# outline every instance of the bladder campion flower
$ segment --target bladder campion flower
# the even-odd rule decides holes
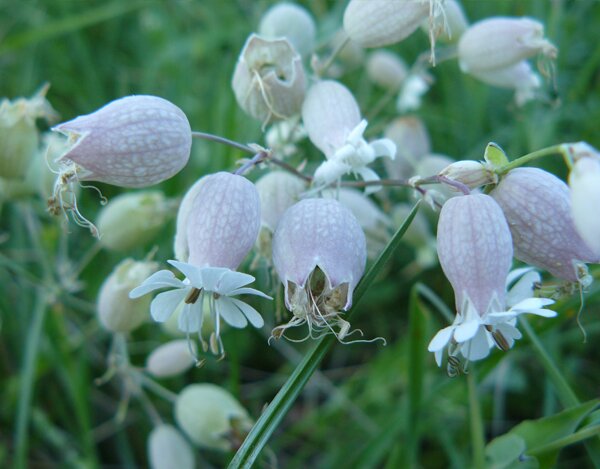
[[[125,97],[111,102],[93,113],[58,125],[51,130],[68,135],[70,145],[64,154],[57,160],[60,165],[53,196],[49,201],[49,210],[55,214],[70,210],[78,224],[94,229],[93,225],[79,213],[75,199],[68,205],[64,205],[65,194],[72,194],[71,184],[80,181],[97,181],[124,187],[147,187],[168,179],[180,171],[188,162],[192,141],[191,130],[187,117],[177,106],[162,98],[154,96],[139,95]]]
[[[573,282],[579,282],[585,286],[591,282],[586,263],[599,263],[600,257],[591,250],[578,233],[572,220],[570,193],[569,187],[553,174],[537,168],[516,168],[503,177],[499,184],[490,194],[499,204],[507,218],[512,235],[516,258],[526,263],[546,270],[556,277]]]
[[[508,224],[499,206],[490,196],[482,194],[471,194],[451,198],[443,205],[438,223],[437,246],[440,263],[445,274],[454,289],[457,315],[452,325],[440,330],[429,344],[428,350],[435,353],[436,362],[440,365],[444,348],[448,347],[448,353],[451,363],[459,353],[468,360],[478,360],[486,357],[494,343],[503,350],[508,350],[521,335],[515,326],[517,316],[526,312],[547,317],[555,316],[554,312],[544,309],[552,300],[511,295],[507,299],[506,288],[507,280],[512,282],[509,273],[513,253],[511,236]],[[526,291],[530,295],[532,290],[523,289],[520,284],[518,291]]]
[[[305,338],[316,338],[331,333],[341,342],[354,331],[350,332],[350,323],[342,317],[344,311],[348,310],[352,304],[352,294],[364,271],[366,260],[366,245],[364,233],[354,215],[338,201],[331,199],[305,199],[290,207],[281,218],[273,238],[273,260],[274,266],[284,287],[286,307],[292,312],[293,317],[287,324],[276,327],[272,333],[272,337],[278,338],[284,335],[288,329],[307,324],[308,332]]]
[[[353,173],[359,176],[366,181],[376,181],[380,178],[372,169],[366,167],[379,156],[395,157],[396,147],[392,141],[384,138],[367,143],[363,136],[365,130],[367,126],[367,121],[361,118],[360,110],[352,93],[343,85],[335,81],[327,80],[318,82],[309,89],[302,110],[302,116],[305,128],[312,143],[324,153],[327,160],[318,167],[314,176],[314,184],[318,187],[326,186],[340,179],[344,174]],[[366,192],[374,192],[378,188],[374,186],[369,186]]]
[[[171,288],[157,295],[152,302],[150,310],[154,321],[165,322],[183,301],[184,307],[179,318],[179,328],[188,333],[197,333],[205,353],[210,347],[211,353],[223,356],[224,351],[220,335],[220,319],[234,327],[243,329],[248,323],[257,328],[264,326],[263,318],[252,306],[232,297],[243,293],[271,299],[260,291],[246,286],[255,280],[251,275],[235,271],[254,244],[257,236],[260,224],[260,208],[259,197],[254,185],[242,176],[224,172],[220,172],[204,178],[198,189],[185,220],[183,243],[187,243],[188,262],[167,261],[186,276],[184,281],[177,279],[171,271],[163,270],[152,275],[130,293],[130,298],[137,298],[159,289]],[[204,341],[201,334],[205,307],[205,297],[208,304],[208,311],[214,327],[208,344]]]
[[[258,31],[261,36],[272,39],[285,37],[303,57],[307,57],[313,52],[316,38],[316,28],[314,20],[308,11],[299,5],[284,2],[273,5],[263,16],[261,19]]]

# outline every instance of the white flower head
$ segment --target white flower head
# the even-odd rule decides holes
[[[325,80],[317,83],[310,88],[303,106],[302,112],[303,122],[311,142],[325,154],[327,160],[317,168],[314,178],[314,184],[318,187],[326,186],[340,179],[343,175],[351,173],[359,176],[366,181],[379,181],[379,176],[366,166],[380,156],[386,156],[393,159],[396,153],[396,145],[389,139],[381,139],[368,143],[363,136],[368,121],[361,119],[359,107],[352,93],[343,85],[335,81]],[[378,188],[370,186],[366,192],[374,192]]]
[[[179,329],[187,333],[197,333],[204,351],[208,351],[209,345],[201,335],[202,325],[205,318],[205,312],[209,314],[215,330],[210,337],[210,349],[212,353],[223,356],[224,352],[220,334],[220,320],[222,319],[232,327],[243,328],[249,323],[254,327],[259,328],[265,325],[261,315],[251,306],[233,297],[242,294],[254,295],[269,299],[272,299],[263,293],[247,286],[255,280],[253,276],[226,268],[216,267],[199,267],[186,263],[170,260],[169,263],[186,276],[185,280],[178,280],[170,270],[162,270],[149,277],[139,286],[130,292],[130,298],[138,298],[156,290],[169,288],[169,290],[158,294],[151,303],[150,310],[153,319],[157,322],[165,322],[183,301],[184,307],[179,318]],[[205,296],[208,300],[208,311],[205,311]]]

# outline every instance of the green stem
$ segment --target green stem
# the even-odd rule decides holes
[[[27,467],[26,460],[28,437],[28,430],[36,368],[37,359],[42,331],[47,308],[47,293],[41,288],[37,288],[37,294],[36,303],[31,324],[25,345],[25,353],[21,376],[20,398],[18,402],[15,430],[15,442],[16,454],[14,467],[17,469],[24,469]]]
[[[574,433],[554,441],[553,442],[543,446],[537,447],[528,452],[533,455],[546,453],[559,450],[566,446],[583,441],[596,435],[600,434],[600,425],[595,425],[590,427],[585,428]]]
[[[574,392],[571,388],[561,372],[552,359],[546,350],[526,318],[523,315],[519,317],[519,321],[525,333],[531,342],[536,352],[550,379],[554,385],[562,405],[566,408],[572,407],[580,404],[579,400]]]
[[[467,376],[469,401],[470,415],[471,440],[473,448],[473,466],[477,469],[485,469],[485,442],[482,418],[473,368],[470,372]]]
[[[224,144],[245,152],[253,154],[257,154],[257,149],[250,146],[233,141],[226,138],[211,134],[197,131],[192,131],[192,137],[205,140],[214,142]]]
[[[535,160],[546,156],[555,155],[562,155],[566,160],[565,145],[563,144],[559,144],[538,150],[520,157],[514,160],[495,171],[499,174],[504,174],[513,169]]]

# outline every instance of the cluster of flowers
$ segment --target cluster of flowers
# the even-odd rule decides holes
[[[250,286],[255,277],[237,270],[253,247],[272,265],[283,287],[290,321],[273,329],[272,337],[283,337],[290,328],[308,325],[307,337],[316,338],[332,332],[342,343],[352,332],[344,314],[352,305],[353,291],[363,274],[368,256],[379,252],[388,239],[390,227],[406,214],[406,206],[398,206],[390,218],[367,196],[380,190],[384,182],[369,165],[383,156],[390,183],[411,187],[440,209],[436,243],[422,219],[417,219],[408,235],[420,250],[417,256],[424,266],[433,263],[432,248],[436,244],[440,265],[454,289],[457,313],[454,323],[438,332],[429,345],[439,365],[447,347],[450,370],[456,371],[459,354],[469,361],[484,358],[494,346],[507,351],[519,337],[516,317],[524,312],[551,318],[555,313],[545,308],[554,300],[539,297],[540,274],[529,267],[510,272],[513,257],[583,288],[591,281],[585,263],[600,263],[600,220],[589,215],[600,203],[600,153],[585,143],[563,145],[559,149],[572,166],[569,186],[548,172],[533,168],[512,168],[502,151],[490,144],[482,161],[459,161],[432,152],[426,130],[418,117],[401,116],[388,125],[383,139],[365,140],[367,124],[351,91],[336,79],[344,71],[341,65],[312,56],[314,76],[308,79],[304,64],[315,51],[316,29],[310,13],[294,4],[280,4],[269,10],[242,49],[232,80],[233,93],[242,109],[265,126],[268,150],[256,145],[233,144],[256,155],[234,173],[220,172],[202,177],[189,189],[179,204],[173,259],[167,262],[185,277],[181,280],[170,270],[159,270],[156,262],[124,259],[102,286],[98,302],[99,321],[113,333],[128,333],[140,325],[150,313],[155,322],[175,322],[189,340],[176,340],[157,349],[148,359],[147,370],[157,378],[183,372],[200,359],[189,335],[197,335],[202,353],[224,356],[221,326],[262,328],[265,320],[255,308],[235,296],[251,295],[268,300],[272,297]],[[207,137],[192,130],[185,113],[170,101],[154,96],[128,96],[52,129],[69,137],[52,166],[58,174],[48,203],[51,213],[72,213],[78,223],[91,228],[105,248],[124,251],[153,238],[175,207],[158,191],[123,194],[103,208],[97,227],[80,214],[75,197],[78,182],[97,181],[128,188],[148,187],[174,176],[188,163],[193,137]],[[491,18],[469,26],[457,1],[350,0],[344,15],[344,38],[336,39],[335,54],[395,44],[424,26],[432,41],[432,62],[435,38],[455,43],[460,69],[491,85],[515,89],[518,104],[532,98],[542,82],[527,60],[537,56],[553,58],[557,49],[544,37],[542,24],[529,18]],[[415,108],[432,80],[421,62],[410,69],[391,51],[376,50],[367,58],[367,74],[376,83],[398,94],[398,110]],[[198,384],[183,391],[177,400],[177,421],[197,444],[223,448],[224,416],[207,431],[201,419],[188,419],[189,406],[229,401],[240,432],[248,427],[249,417],[232,397],[210,387],[202,390],[214,397],[188,398],[201,390]],[[0,117],[13,120],[1,130],[15,136],[15,122],[30,132],[37,116],[52,117],[42,92],[26,106],[2,102]],[[325,157],[310,176],[281,160],[296,153],[296,143],[306,136]],[[185,443],[171,426],[157,427],[151,438],[151,448],[166,444],[175,451]],[[27,168],[11,155],[2,157],[2,177],[22,177]],[[287,169],[267,172],[254,184],[243,175],[250,167],[277,164]],[[341,187],[346,175],[359,177],[365,193]],[[440,191],[424,190],[423,184],[440,183]],[[161,290],[152,300],[147,294]],[[27,136],[12,145],[23,145]],[[156,459],[166,453],[157,449]]]

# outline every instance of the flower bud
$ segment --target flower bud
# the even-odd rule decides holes
[[[169,469],[173,468],[184,469],[193,469],[196,467],[194,453],[192,449],[188,443],[178,430],[170,425],[162,424],[155,427],[152,431],[148,439],[148,460],[151,469]]]
[[[551,58],[555,58],[558,50],[544,36],[544,27],[542,23],[529,18],[493,17],[474,23],[462,36],[458,45],[458,53],[459,63],[463,72],[476,73],[508,67],[540,53]]]
[[[243,110],[252,117],[261,121],[266,125],[274,121],[288,118],[300,113],[301,108],[305,93],[305,77],[301,56],[286,38],[268,39],[252,34],[248,39],[239,57],[232,80],[232,87],[238,103]]]
[[[395,91],[399,89],[403,81],[406,77],[408,73],[407,67],[403,60],[396,54],[392,52],[384,50],[377,50],[368,56],[366,67],[368,76],[371,81],[376,84],[391,91]]]
[[[24,179],[32,159],[38,148],[39,136],[36,124],[36,118],[43,118],[51,121],[57,115],[45,98],[49,86],[44,86],[36,95],[28,99],[22,98],[11,101],[4,99],[0,102],[0,178],[8,180],[20,180]]]
[[[569,176],[569,183],[571,190],[572,215],[575,226],[579,234],[590,248],[591,248],[597,257],[600,258],[600,218],[597,214],[600,206],[600,158],[588,157],[582,157],[577,160],[574,165]]]
[[[80,181],[98,181],[123,187],[144,187],[156,184],[170,178],[181,170],[186,164],[190,155],[192,138],[190,125],[186,116],[177,106],[162,98],[154,96],[138,95],[125,97],[111,102],[93,113],[61,124],[51,129],[68,136],[72,147],[58,159],[67,166],[66,173],[73,172],[70,176]]]
[[[417,162],[421,157],[431,152],[431,145],[429,135],[425,126],[422,120],[415,116],[403,116],[395,119],[386,127],[384,136],[395,143],[397,150],[397,154],[395,160],[385,159],[384,162],[388,175],[392,178],[406,178],[414,175]]]
[[[184,388],[177,398],[175,406],[175,418],[179,426],[195,444],[210,449],[229,451],[237,448],[253,424],[247,412],[241,405],[228,391],[213,384],[204,383],[190,385]]]
[[[110,201],[106,206],[101,209],[97,226],[101,236],[100,243],[106,249],[114,251],[127,251],[143,245],[155,238],[169,218],[171,205],[165,198],[163,193],[159,191],[143,191],[121,194]]]
[[[260,200],[255,185],[242,176],[224,172],[220,172],[205,177],[193,200],[185,227],[189,254],[189,263],[199,267],[209,266],[236,269],[253,246],[256,240],[260,226]]]
[[[439,176],[458,182],[471,189],[474,189],[488,184],[497,183],[498,179],[497,174],[488,168],[486,164],[476,161],[468,160],[464,160],[452,163],[443,169],[439,174]],[[458,191],[459,189],[452,186],[448,186],[452,189]]]
[[[147,277],[158,269],[158,265],[154,262],[139,262],[129,258],[119,263],[105,281],[100,288],[97,307],[99,320],[103,327],[112,332],[129,332],[140,326],[148,317],[150,302],[151,298],[130,299],[128,295],[131,290],[138,285]]]
[[[445,202],[440,212],[437,234],[437,246],[440,263],[444,273],[452,285],[455,295],[456,307],[459,312],[463,309],[463,304],[468,298],[480,316],[486,312],[493,301],[504,307],[506,279],[512,262],[513,251],[511,235],[508,224],[500,207],[490,196],[482,194],[471,194],[452,198]]]
[[[413,33],[430,14],[430,1],[400,0],[351,0],[344,13],[343,23],[344,29],[351,39],[364,47],[379,47],[394,44],[401,41]]]
[[[456,42],[467,29],[469,24],[463,9],[458,0],[445,0],[444,5],[444,14],[434,18],[433,28],[436,38],[445,42]],[[428,32],[431,26],[429,20],[425,20],[421,26],[424,31]]]
[[[298,5],[291,3],[278,3],[270,8],[263,16],[260,23],[258,31],[261,36],[270,39],[285,37],[292,45],[303,57],[307,57],[313,52],[316,38],[316,28],[314,20],[308,11],[304,8]]]
[[[366,260],[366,245],[364,233],[351,211],[335,200],[331,199],[305,199],[290,207],[282,216],[273,237],[273,264],[284,287],[286,307],[295,315],[287,325],[280,326],[273,331],[273,337],[280,337],[289,328],[308,323],[310,337],[318,336],[322,333],[334,333],[339,340],[343,340],[349,329],[349,323],[341,318],[340,311],[349,309],[352,304],[353,291],[364,271]]]
[[[554,175],[537,168],[517,168],[508,173],[491,193],[502,209],[509,223],[514,243],[515,257],[524,262],[546,270],[556,277],[572,281],[586,281],[587,269],[583,263],[596,262],[600,260],[585,243],[576,231],[571,214],[570,192],[568,186]]]
[[[488,70],[474,71],[470,74],[485,83],[494,86],[502,88],[515,89],[515,102],[520,106],[534,98],[535,91],[540,88],[542,82],[540,76],[534,72],[529,62],[524,60],[505,67]]]
[[[173,340],[156,348],[148,357],[146,361],[146,370],[152,375],[158,378],[166,378],[176,376],[183,373],[189,369],[194,365],[195,361],[194,355],[190,349],[193,343],[186,340]]]

